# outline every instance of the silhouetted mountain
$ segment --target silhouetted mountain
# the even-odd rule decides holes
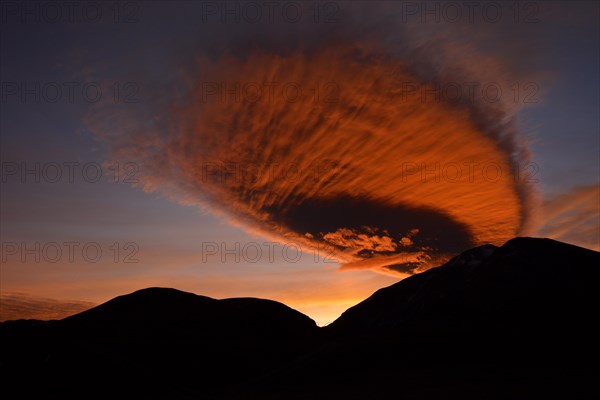
[[[139,398],[312,399],[440,398],[481,399],[544,398],[557,395],[567,398],[593,398],[598,391],[595,385],[599,330],[596,325],[600,253],[547,239],[516,238],[499,247],[486,245],[462,253],[445,264],[382,289],[349,310],[328,327],[319,329],[309,317],[275,301],[255,299],[234,299],[218,300],[170,289],[152,288],[121,296],[92,309],[60,321],[14,321],[0,324],[0,338],[3,348],[1,362],[7,386],[18,387],[23,398],[43,394],[45,398]]]
[[[351,308],[330,325],[322,329],[327,344],[289,369],[247,390],[274,398],[287,393],[298,379],[312,384],[295,389],[307,396],[316,388],[333,396],[343,393],[345,398],[372,398],[393,396],[400,398],[478,398],[495,399],[518,398],[542,398],[559,395],[571,398],[590,398],[589,393],[599,393],[594,386],[596,372],[590,369],[599,357],[598,340],[600,333],[595,316],[598,312],[598,284],[600,276],[600,253],[547,239],[516,238],[499,247],[487,245],[464,252],[442,266],[408,278],[378,291],[364,301]]]
[[[164,330],[175,334],[180,330],[193,330],[195,337],[215,337],[219,338],[244,336],[245,337],[277,338],[302,337],[313,334],[317,331],[317,325],[313,320],[301,313],[275,301],[252,298],[235,298],[220,300],[168,288],[148,288],[126,295],[118,297],[94,308],[62,320],[59,324],[72,329],[87,329],[107,331],[120,330],[134,330],[151,331]]]
[[[219,300],[171,289],[149,288],[116,298],[94,308],[62,320],[44,323],[21,321],[0,324],[0,338],[3,344],[10,343],[3,353],[2,366],[16,382],[25,377],[35,379],[36,385],[21,385],[21,396],[45,394],[50,397],[77,398],[84,392],[86,398],[112,398],[117,388],[124,387],[124,397],[143,397],[186,398],[187,393],[209,395],[226,392],[226,386],[269,372],[273,366],[288,362],[310,351],[319,329],[312,319],[278,302],[251,298],[238,298]]]
[[[595,299],[600,271],[597,267],[599,259],[597,252],[547,239],[515,238],[499,248],[488,244],[460,254],[442,266],[411,277],[378,291],[366,300],[348,310],[327,329],[339,335],[376,334],[397,334],[433,338],[443,335],[496,334],[500,332],[507,336],[544,335],[568,334],[575,331],[584,336],[596,326],[591,318],[597,305]]]

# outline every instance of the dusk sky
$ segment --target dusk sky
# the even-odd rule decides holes
[[[216,298],[257,297],[280,301],[325,325],[376,290],[444,262],[464,250],[487,243],[499,245],[516,236],[548,237],[600,251],[600,26],[599,2],[483,2],[471,7],[462,2],[215,2],[211,1],[94,3],[16,2],[2,2],[0,49],[1,107],[1,320],[20,318],[60,318],[125,293],[151,286],[171,287]]]

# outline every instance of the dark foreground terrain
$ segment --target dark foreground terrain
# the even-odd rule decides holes
[[[600,398],[598,328],[600,253],[546,239],[516,238],[499,247],[488,245],[466,251],[445,264],[380,290],[325,328],[318,328],[310,318],[282,304],[273,301],[247,298],[218,300],[170,289],[152,288],[119,297],[90,310],[59,321],[11,321],[0,324],[2,398],[86,399],[375,399],[527,399],[540,398],[589,399]]]

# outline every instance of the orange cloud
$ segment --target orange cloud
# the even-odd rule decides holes
[[[326,247],[339,261],[348,263],[396,252],[403,237],[416,228],[420,232],[413,237],[413,250],[446,255],[482,243],[501,243],[517,234],[522,222],[522,208],[509,156],[471,118],[467,108],[441,102],[424,102],[420,91],[402,93],[397,84],[400,72],[395,68],[393,77],[389,73],[395,62],[384,57],[369,59],[368,63],[357,59],[353,48],[339,49],[335,53],[324,51],[307,55],[299,52],[284,57],[257,51],[242,60],[227,55],[215,62],[203,60],[199,68],[203,77],[193,92],[193,100],[178,115],[177,134],[172,137],[168,154],[170,165],[174,165],[187,186],[197,189],[210,205],[222,210],[242,223],[263,231],[300,242],[309,247]],[[233,93],[239,82],[295,82],[301,87],[313,89],[328,82],[335,84],[336,96],[331,102],[316,102],[312,96],[290,101],[272,96],[254,97],[252,102],[223,93],[207,96],[206,82],[218,82]],[[370,235],[369,230],[374,228],[392,232],[391,236]],[[401,81],[424,86],[405,71]],[[342,234],[349,232],[355,236],[350,240]],[[253,166],[252,173],[244,173],[248,166]]]
[[[315,49],[277,52],[254,49],[238,57],[225,52],[215,57],[201,57],[187,78],[188,93],[169,109],[169,121],[155,131],[132,127],[124,138],[114,133],[108,139],[113,143],[116,157],[139,158],[147,175],[143,181],[146,191],[158,190],[185,204],[198,204],[257,234],[283,241],[293,241],[341,262],[348,268],[368,268],[402,276],[434,266],[465,249],[485,243],[500,244],[520,233],[528,223],[531,187],[514,171],[529,155],[516,136],[511,111],[495,103],[480,100],[451,102],[426,95],[435,91],[435,82],[427,81],[403,55],[387,54],[374,44],[357,42],[324,45]],[[92,128],[105,138],[107,130],[95,119]]]

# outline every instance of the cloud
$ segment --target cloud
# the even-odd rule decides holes
[[[364,227],[365,233],[360,233],[356,230],[341,228],[334,232],[323,235],[323,240],[335,246],[349,248],[358,250],[357,253],[382,252],[394,252],[398,246],[391,237],[385,235],[386,232],[380,236],[376,234],[377,228]]]
[[[531,160],[526,145],[517,128],[516,105],[503,98],[483,96],[482,88],[491,83],[507,89],[515,71],[505,68],[501,58],[480,50],[475,44],[456,41],[458,36],[425,25],[400,25],[386,7],[370,12],[359,4],[345,8],[340,17],[344,23],[333,26],[233,26],[212,42],[201,43],[180,68],[184,75],[166,74],[165,90],[138,108],[98,107],[88,116],[89,129],[112,145],[113,157],[139,161],[144,167],[143,187],[186,204],[196,204],[252,232],[281,240],[292,240],[312,249],[319,249],[343,264],[342,269],[367,268],[399,276],[429,268],[468,248],[485,243],[499,244],[530,228],[534,197],[532,187],[514,171]],[[300,40],[289,42],[289,33],[298,33]],[[461,90],[461,96],[448,95],[448,90]]]
[[[600,252],[600,184],[574,188],[570,191],[548,199],[544,203],[542,210],[545,222],[539,231],[540,235],[595,250]]]
[[[74,300],[61,300],[39,297],[35,297],[25,293],[17,292],[5,292],[0,295],[0,322],[4,321],[20,319],[52,320],[61,319],[94,307],[96,304],[90,302]]]

